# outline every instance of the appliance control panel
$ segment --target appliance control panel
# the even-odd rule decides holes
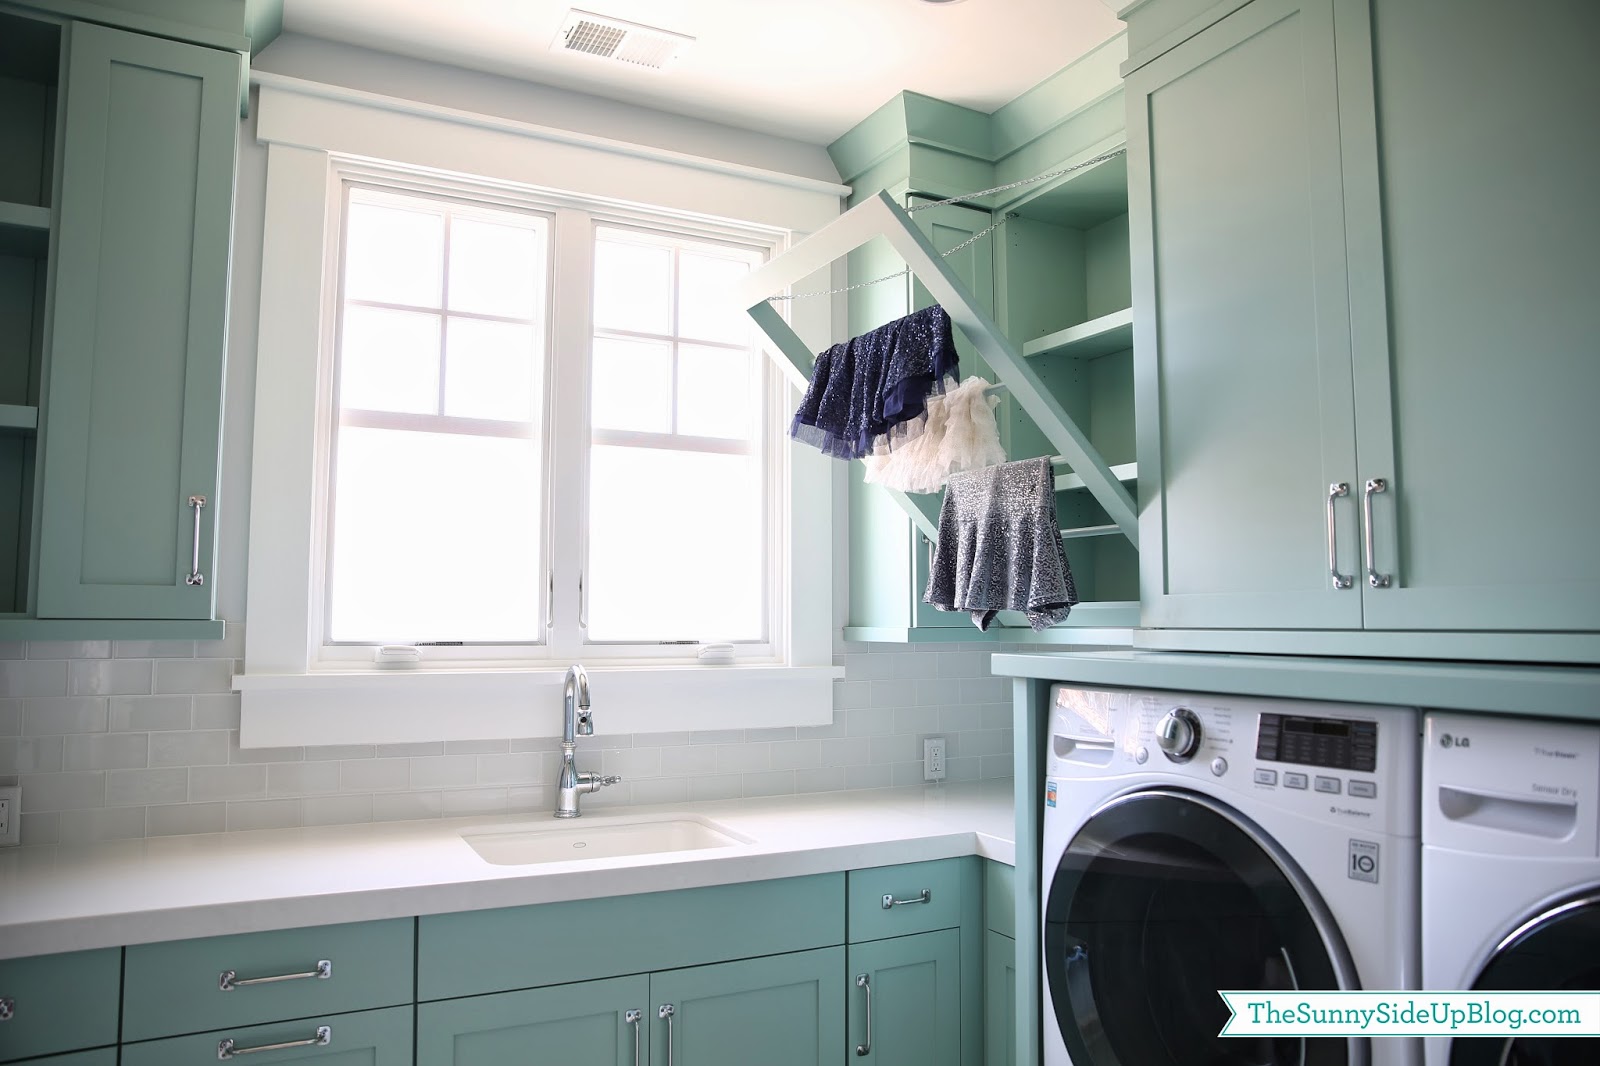
[[[1375,721],[1269,713],[1259,715],[1255,758],[1263,761],[1288,763],[1370,774],[1377,769],[1378,726]]]
[[[1097,690],[1059,684],[1053,688],[1046,770],[1053,780],[1115,777],[1166,780],[1220,795],[1234,793],[1343,825],[1362,825],[1378,831],[1406,826],[1414,834],[1417,805],[1415,778],[1420,715],[1415,709],[1241,696],[1138,690]]]

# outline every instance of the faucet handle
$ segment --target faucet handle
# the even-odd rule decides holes
[[[621,775],[608,775],[600,778],[597,784],[602,787],[613,785],[622,781],[623,779]]]

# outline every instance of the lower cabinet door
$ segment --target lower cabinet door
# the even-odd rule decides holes
[[[648,1060],[646,1008],[652,1007],[650,979],[644,975],[427,1003],[417,1006],[417,1066],[496,1066],[513,1063],[567,1063],[585,1066],[645,1066]]]
[[[656,973],[650,975],[650,1063],[655,1066],[839,1066],[844,1038],[844,948],[836,947]]]
[[[985,1023],[984,1066],[1013,1066],[1016,1062],[1016,1040],[1017,1034],[1015,940],[993,930],[986,932],[984,998]]]
[[[849,949],[848,1061],[867,1066],[959,1066],[961,1059],[960,943],[957,929],[949,929],[851,945]]]
[[[25,1060],[7,1064],[9,1066],[117,1066],[117,1050],[114,1046],[98,1049]]]
[[[413,1008],[409,1006],[333,1015],[126,1044],[121,1048],[121,1066],[204,1066],[237,1059],[258,1066],[282,1063],[291,1066],[411,1066],[413,1059]]]

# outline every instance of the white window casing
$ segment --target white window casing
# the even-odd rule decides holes
[[[555,215],[557,300],[562,270],[591,270],[592,239],[580,248],[560,238],[565,214],[637,225],[644,220],[710,239],[760,240],[774,256],[838,215],[843,186],[268,75],[259,75],[258,136],[268,147],[249,542],[248,613],[244,669],[234,681],[242,696],[241,746],[376,743],[558,735],[562,680],[569,662],[584,660],[590,673],[597,733],[827,724],[831,719],[832,649],[832,472],[830,461],[782,436],[798,394],[786,386],[769,390],[769,485],[789,484],[789,496],[772,507],[771,551],[787,608],[770,628],[769,641],[730,665],[700,665],[678,648],[629,647],[627,658],[591,658],[602,650],[553,640],[536,659],[484,661],[469,648],[434,649],[418,667],[379,668],[366,649],[340,659],[323,642],[322,623],[329,437],[334,422],[331,348],[338,295],[336,246],[344,182],[362,176],[417,190],[468,183],[513,202],[533,199]],[[577,616],[578,524],[551,522],[552,606],[558,618]],[[792,326],[816,351],[836,339],[829,300],[794,302]],[[586,439],[551,439],[550,476],[581,488]],[[556,316],[551,348],[589,344],[587,315]],[[470,501],[462,501],[462,579],[473,579]],[[834,270],[825,268],[797,288],[829,288]],[[584,369],[582,360],[556,359],[556,375]],[[573,383],[557,380],[551,402],[573,395]]]

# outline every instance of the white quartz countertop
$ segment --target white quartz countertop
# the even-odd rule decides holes
[[[1008,780],[651,807],[597,809],[580,819],[585,826],[680,815],[710,820],[751,843],[695,851],[514,866],[493,865],[479,856],[460,836],[466,827],[568,828],[580,824],[532,814],[185,836],[78,846],[29,847],[0,853],[0,959],[197,937],[680,889],[813,874],[968,855],[1014,863],[1013,783]]]

